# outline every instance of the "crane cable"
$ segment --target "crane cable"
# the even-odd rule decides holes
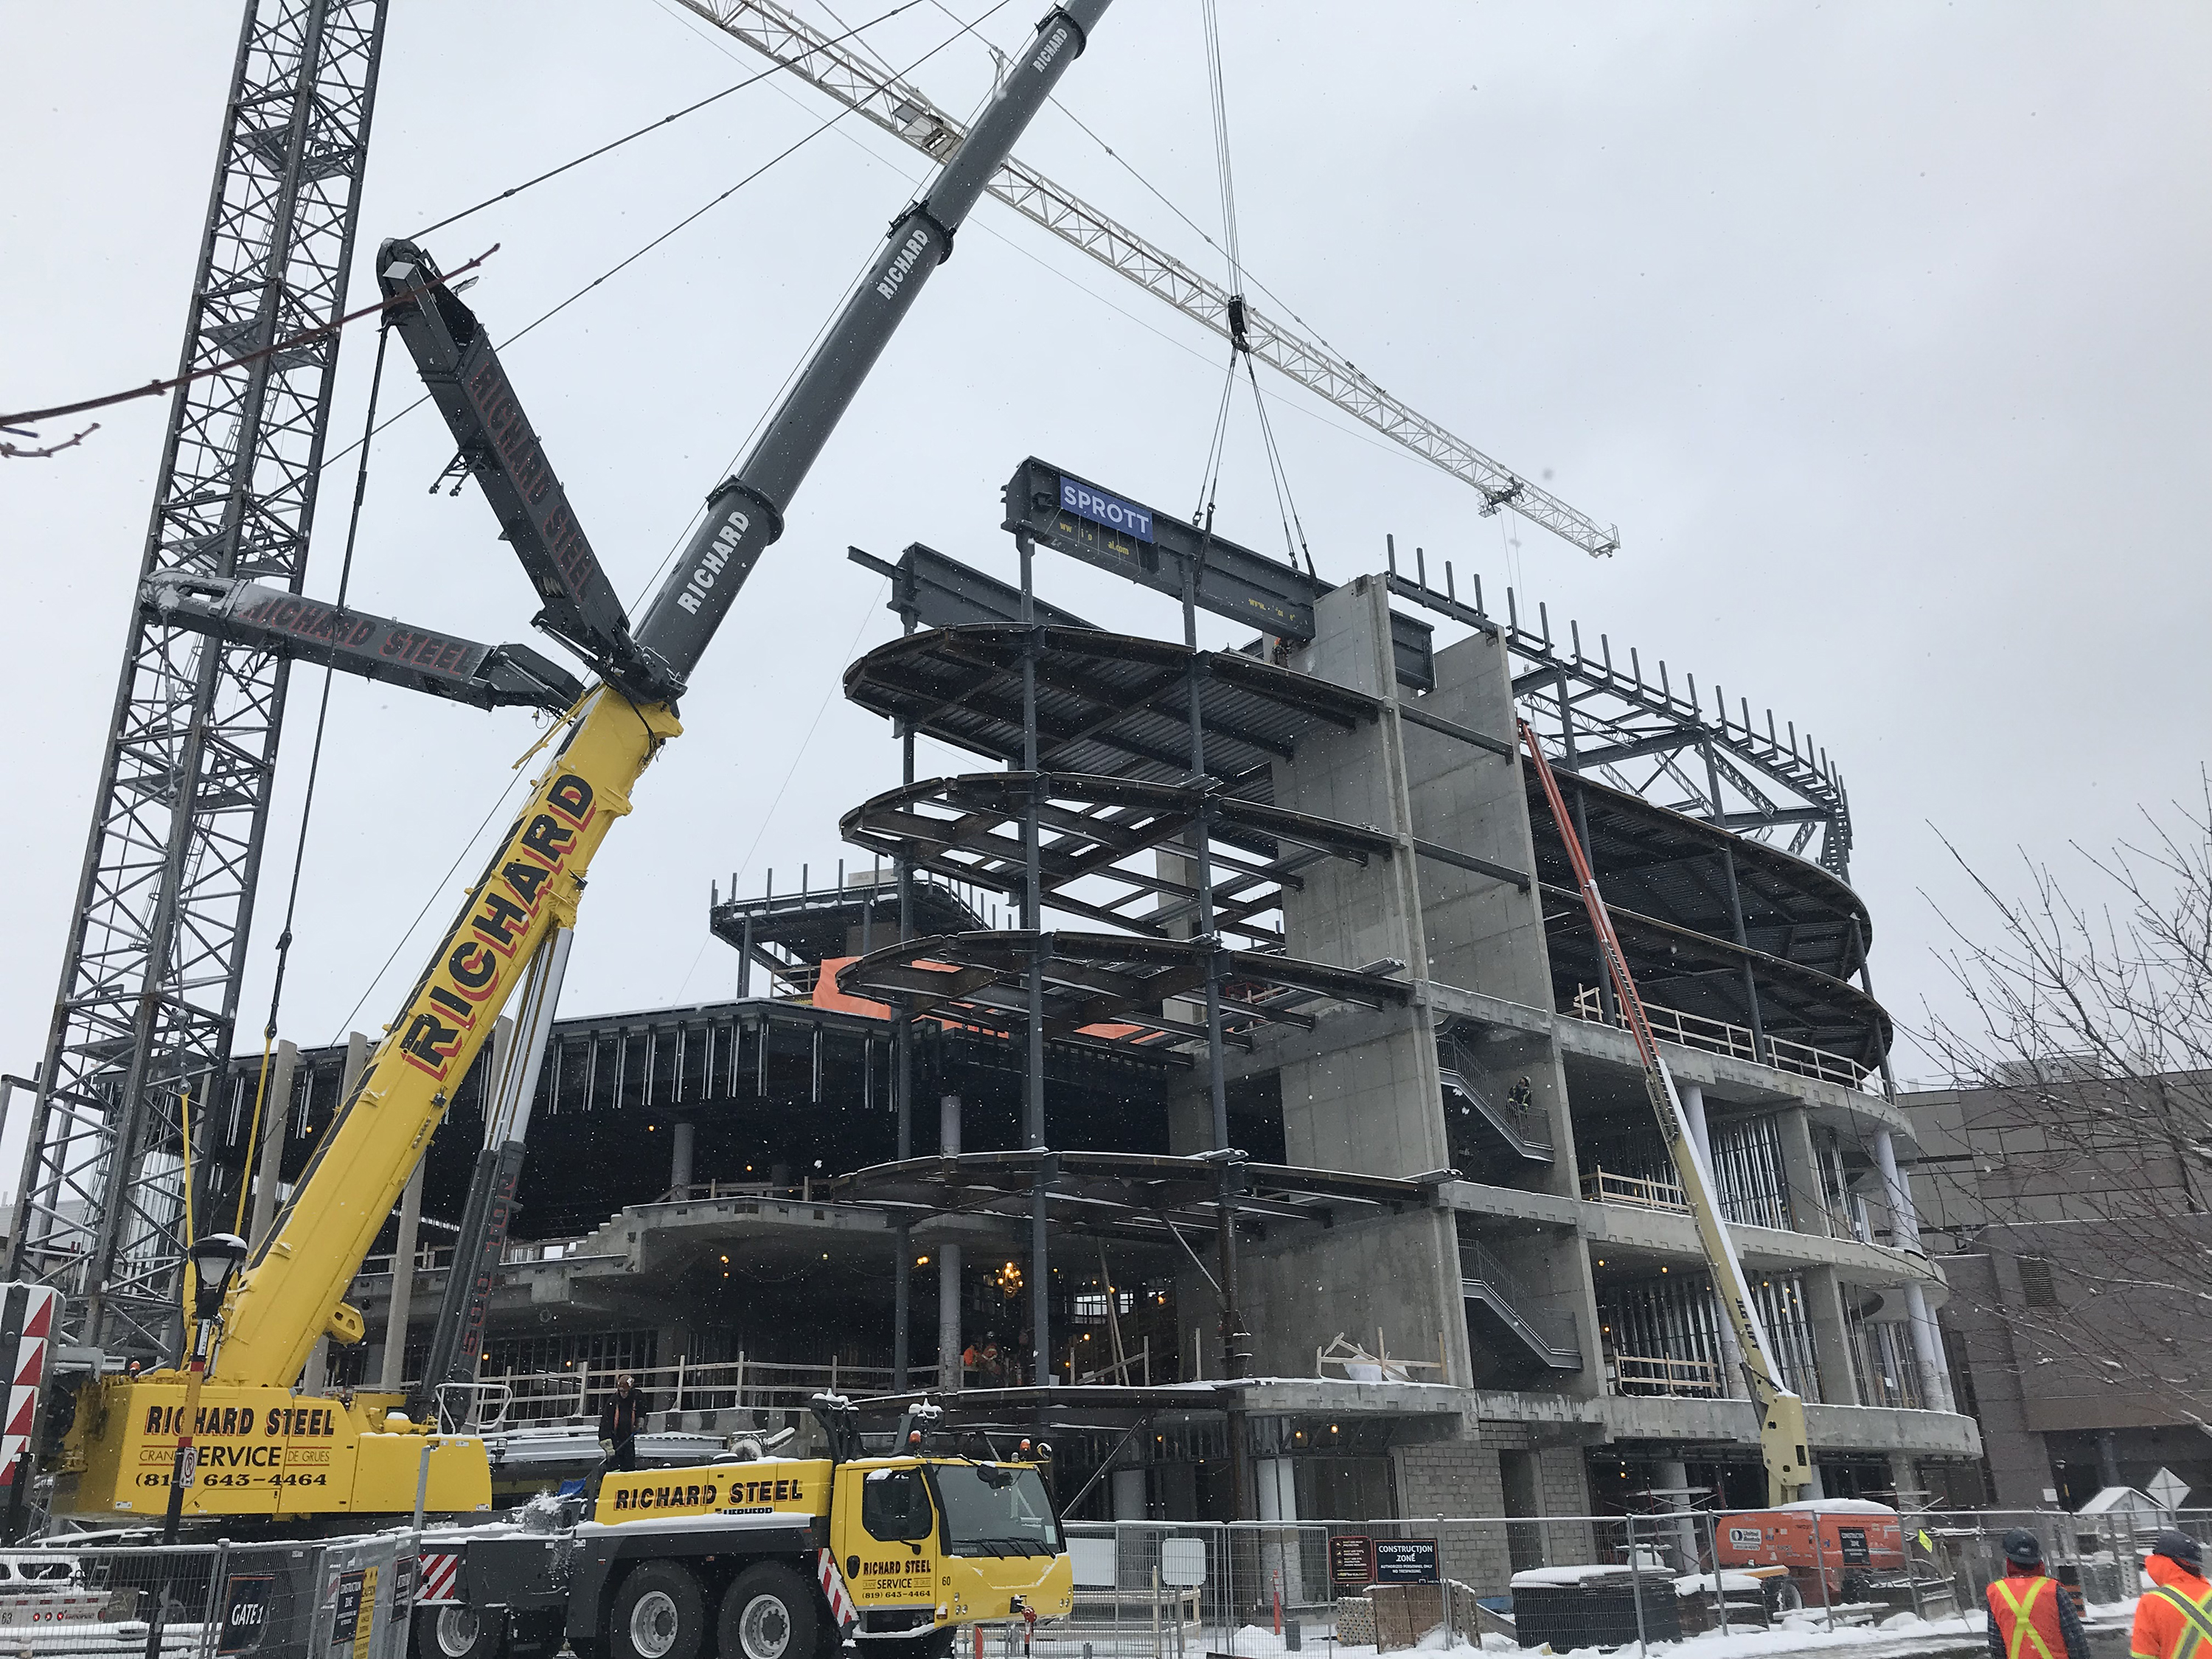
[[[272,1048],[294,933],[293,927],[324,740],[334,669],[325,666],[283,922],[276,946],[277,963],[272,986],[252,1115],[246,1141],[233,1231],[243,1235],[247,1194],[253,1184],[258,1139],[261,1137]],[[335,606],[342,613],[349,585],[367,483],[377,406],[392,325],[389,313],[379,327],[376,351]]]
[[[1285,537],[1287,562],[1296,570],[1302,553],[1308,574],[1317,575],[1254,368],[1244,295],[1244,274],[1237,210],[1217,0],[1200,0],[1223,237],[1218,247],[1226,260],[1229,296],[1226,325],[1230,339],[1230,354],[1223,393],[1213,430],[1198,520],[1210,535],[1225,441],[1229,410],[1240,358],[1251,386],[1262,444]]]
[[[1241,250],[1237,230],[1215,0],[1202,0],[1201,13],[1223,239],[1216,246],[1223,252],[1227,267],[1229,354],[1221,398],[1213,425],[1198,508],[1193,517],[1210,535],[1221,467],[1225,455],[1226,430],[1240,352],[1249,352],[1244,322]]]

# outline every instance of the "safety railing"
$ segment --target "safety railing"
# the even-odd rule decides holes
[[[476,1382],[446,1385],[438,1391],[441,1414],[456,1429],[464,1423],[485,1431],[588,1422],[596,1419],[623,1375],[629,1375],[647,1413],[705,1413],[719,1411],[803,1408],[817,1393],[862,1396],[890,1391],[895,1374],[888,1366],[855,1365],[835,1359],[821,1363],[788,1363],[757,1360],[742,1352],[732,1361],[696,1364],[683,1359],[672,1365],[652,1367],[565,1367],[561,1370],[483,1376]]]
[[[1654,1036],[1682,1047],[1697,1048],[1875,1094],[1881,1093],[1879,1077],[1847,1056],[1788,1039],[1767,1036],[1768,1060],[1761,1062],[1753,1035],[1747,1027],[1647,1002],[1644,1009]],[[1565,1012],[1583,1021],[1626,1028],[1626,1019],[1618,1014],[1607,1021],[1598,988],[1582,987]]]
[[[1564,1368],[1579,1368],[1581,1354],[1570,1330],[1558,1328],[1535,1312],[1535,1298],[1502,1261],[1478,1240],[1462,1237],[1459,1243],[1463,1295],[1486,1306],[1547,1364]]]
[[[1518,1154],[1534,1160],[1549,1162],[1553,1152],[1548,1117],[1530,1101],[1516,1100],[1510,1091],[1501,1097],[1491,1085],[1486,1070],[1479,1064],[1458,1035],[1448,1029],[1437,1038],[1443,1085],[1462,1095]]]
[[[1583,1176],[1582,1195],[1586,1200],[1686,1214],[1689,1207],[1679,1182],[1620,1174],[1599,1167]]]
[[[509,1241],[501,1250],[502,1264],[519,1264],[564,1259],[577,1253],[585,1241],[585,1235],[547,1240]],[[420,1245],[413,1255],[416,1272],[439,1272],[450,1267],[455,1253],[453,1245]],[[384,1252],[365,1257],[356,1278],[392,1273],[397,1252]]]
[[[711,1181],[672,1187],[661,1193],[653,1202],[675,1203],[733,1199],[760,1199],[784,1195],[797,1195],[800,1189],[795,1186],[781,1188],[766,1182],[721,1182]]]
[[[1152,1362],[1149,1335],[1144,1337],[1133,1350],[1126,1350],[1121,1358],[1097,1364],[1094,1369],[1079,1370],[1075,1353],[1072,1348],[1067,1363],[1071,1382],[1077,1385],[1097,1383],[1150,1386],[1152,1380]]]
[[[1723,1392],[1721,1367],[1710,1361],[1615,1352],[1609,1360],[1609,1375],[1619,1392],[1634,1391],[1675,1395],[1718,1397]]]

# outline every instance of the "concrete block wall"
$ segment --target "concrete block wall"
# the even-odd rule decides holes
[[[1419,1533],[1423,1517],[1503,1516],[1506,1510],[1498,1452],[1471,1423],[1452,1438],[1399,1447],[1393,1451],[1400,1514]],[[1483,1595],[1504,1594],[1512,1570],[1506,1528],[1495,1524],[1487,1526],[1440,1526],[1436,1528],[1443,1575],[1469,1583]]]

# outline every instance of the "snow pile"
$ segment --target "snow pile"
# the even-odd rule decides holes
[[[1569,1586],[1618,1577],[1626,1579],[1631,1573],[1626,1565],[1613,1564],[1591,1564],[1525,1570],[1513,1574],[1510,1582],[1510,1589],[1518,1589],[1540,1587]]]
[[[1899,1513],[1895,1509],[1870,1500],[1850,1498],[1801,1500],[1770,1507],[1774,1510],[1783,1512],[1817,1513],[1826,1515],[1855,1515],[1878,1516],[1895,1519]]]

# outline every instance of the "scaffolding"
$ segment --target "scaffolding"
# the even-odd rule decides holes
[[[152,1359],[173,1352],[180,1317],[185,1116],[222,1074],[229,1054],[285,701],[288,667],[281,657],[230,647],[134,610],[14,1215],[10,1274],[64,1291],[63,1339]],[[246,579],[298,591],[307,556],[338,351],[337,332],[312,334],[343,316],[386,9],[386,0],[250,0],[243,22],[179,367],[192,376],[174,395],[140,573]]]

